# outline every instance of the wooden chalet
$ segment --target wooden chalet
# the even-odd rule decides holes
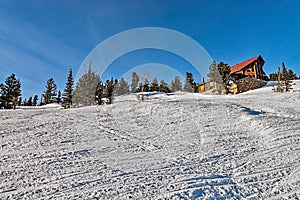
[[[242,62],[230,67],[231,73],[231,77],[235,79],[233,80],[238,80],[246,77],[250,77],[263,80],[267,80],[268,79],[264,71],[263,70],[263,66],[265,62],[261,56],[259,55],[257,56]]]
[[[266,84],[266,80],[268,80],[268,78],[263,70],[263,66],[265,62],[262,57],[259,55],[242,62],[230,67],[232,80],[233,81],[228,88],[231,93],[235,94],[255,89],[262,87]],[[223,93],[225,92],[223,84],[218,84],[214,82],[211,81],[205,82],[203,78],[202,84],[197,85],[197,91],[200,92],[204,92]]]

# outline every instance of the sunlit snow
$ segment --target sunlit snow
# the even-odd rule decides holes
[[[300,81],[296,81],[292,92],[284,93],[274,93],[271,86],[236,95],[214,96],[200,94],[176,93],[170,96],[162,94],[154,95],[143,102],[139,101],[135,95],[117,97],[112,105],[94,106],[81,108],[61,109],[56,105],[41,109],[0,110],[1,152],[0,167],[0,198],[22,198],[33,199],[37,198],[72,199],[76,198],[93,199],[273,199],[296,199],[300,197]]]

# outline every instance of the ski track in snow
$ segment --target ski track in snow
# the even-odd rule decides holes
[[[268,90],[264,88],[233,96],[206,96],[193,94],[180,94],[170,98],[163,97],[142,102],[134,100],[116,100],[113,105],[88,107],[64,110],[52,108],[46,109],[32,109],[9,111],[0,111],[0,143],[1,147],[0,172],[0,199],[72,199],[76,198],[85,199],[300,199],[300,92],[283,93],[259,92]]]

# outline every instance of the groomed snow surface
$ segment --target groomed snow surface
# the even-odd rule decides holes
[[[238,95],[216,96],[181,93],[169,96],[160,94],[141,103],[134,95],[118,97],[112,105],[67,109],[60,109],[56,106],[40,109],[0,110],[0,145],[1,149],[0,170],[0,199],[148,199],[300,199],[300,105],[300,82],[293,86],[295,92],[281,93],[273,93],[270,86]]]

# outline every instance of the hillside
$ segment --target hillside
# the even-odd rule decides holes
[[[1,150],[0,199],[6,199],[7,197],[32,199],[37,198],[71,199],[78,198],[111,199],[255,199],[300,199],[300,92],[296,92],[300,87],[300,82],[296,81],[293,87],[295,92],[283,93],[275,93],[268,87],[236,95],[220,96],[180,93],[170,96],[161,95],[140,103],[134,95],[118,97],[112,106],[96,106],[63,110],[56,107],[50,107],[46,109],[36,109],[0,110],[0,120]]]

